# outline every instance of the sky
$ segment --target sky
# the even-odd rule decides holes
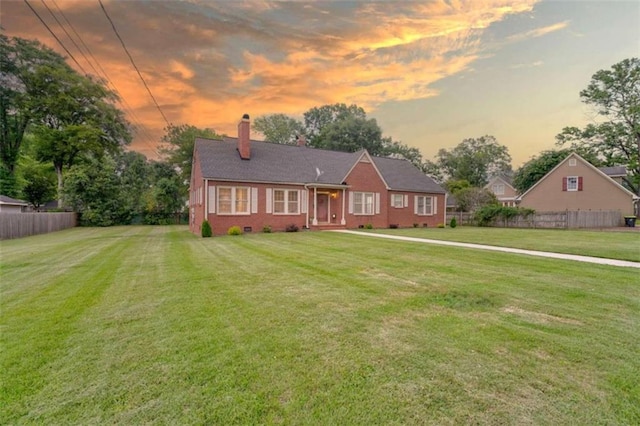
[[[253,118],[281,112],[299,119],[311,107],[337,103],[356,104],[365,109],[369,118],[375,118],[385,135],[421,150],[424,158],[434,160],[439,149],[451,149],[467,138],[491,135],[508,148],[514,169],[543,150],[555,148],[555,137],[565,126],[582,126],[597,119],[592,108],[581,102],[579,92],[587,87],[593,74],[627,58],[640,56],[640,1],[448,0],[401,1],[222,1],[102,0],[106,15],[98,0],[3,0],[0,4],[0,25],[6,35],[37,40],[66,56],[70,57],[38,18],[38,14],[87,73],[106,77],[122,99],[120,106],[136,129],[131,148],[155,159],[166,124],[188,124],[236,137],[238,123],[245,112]],[[142,77],[137,72],[107,18],[108,14]],[[69,57],[69,64],[80,71],[79,66]]]

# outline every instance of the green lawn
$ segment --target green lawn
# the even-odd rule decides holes
[[[100,229],[73,229],[52,234],[1,242],[0,423],[17,424],[364,424],[640,424],[640,287],[637,269],[625,268],[321,232],[260,234],[204,239],[193,236],[183,227],[121,227]],[[591,233],[589,239],[607,254],[608,233]],[[579,233],[558,231],[559,239],[580,240]],[[425,230],[412,230],[419,236],[434,237]],[[487,229],[484,243],[494,229]]]

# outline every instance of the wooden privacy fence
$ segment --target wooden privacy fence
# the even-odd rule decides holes
[[[0,239],[10,239],[52,232],[74,227],[77,225],[76,213],[70,212],[62,212],[60,213],[0,213]]]
[[[540,212],[524,217],[516,217],[506,221],[499,218],[490,226],[499,227],[528,228],[564,228],[568,229],[583,228],[599,228],[618,227],[624,225],[624,219],[621,211],[606,211],[569,211],[547,212]],[[473,225],[473,214],[466,212],[450,212],[446,214],[448,224],[454,216],[459,225]]]

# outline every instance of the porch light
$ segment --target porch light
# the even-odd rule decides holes
[[[337,199],[338,197],[338,193],[336,190],[335,192],[331,192],[330,197],[333,199]]]

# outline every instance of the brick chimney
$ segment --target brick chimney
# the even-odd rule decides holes
[[[248,114],[244,114],[241,121],[238,125],[238,144],[237,148],[239,152],[241,159],[246,160],[250,160],[250,118]]]
[[[296,140],[297,144],[297,146],[302,147],[306,146],[306,139],[304,135],[298,135]]]

